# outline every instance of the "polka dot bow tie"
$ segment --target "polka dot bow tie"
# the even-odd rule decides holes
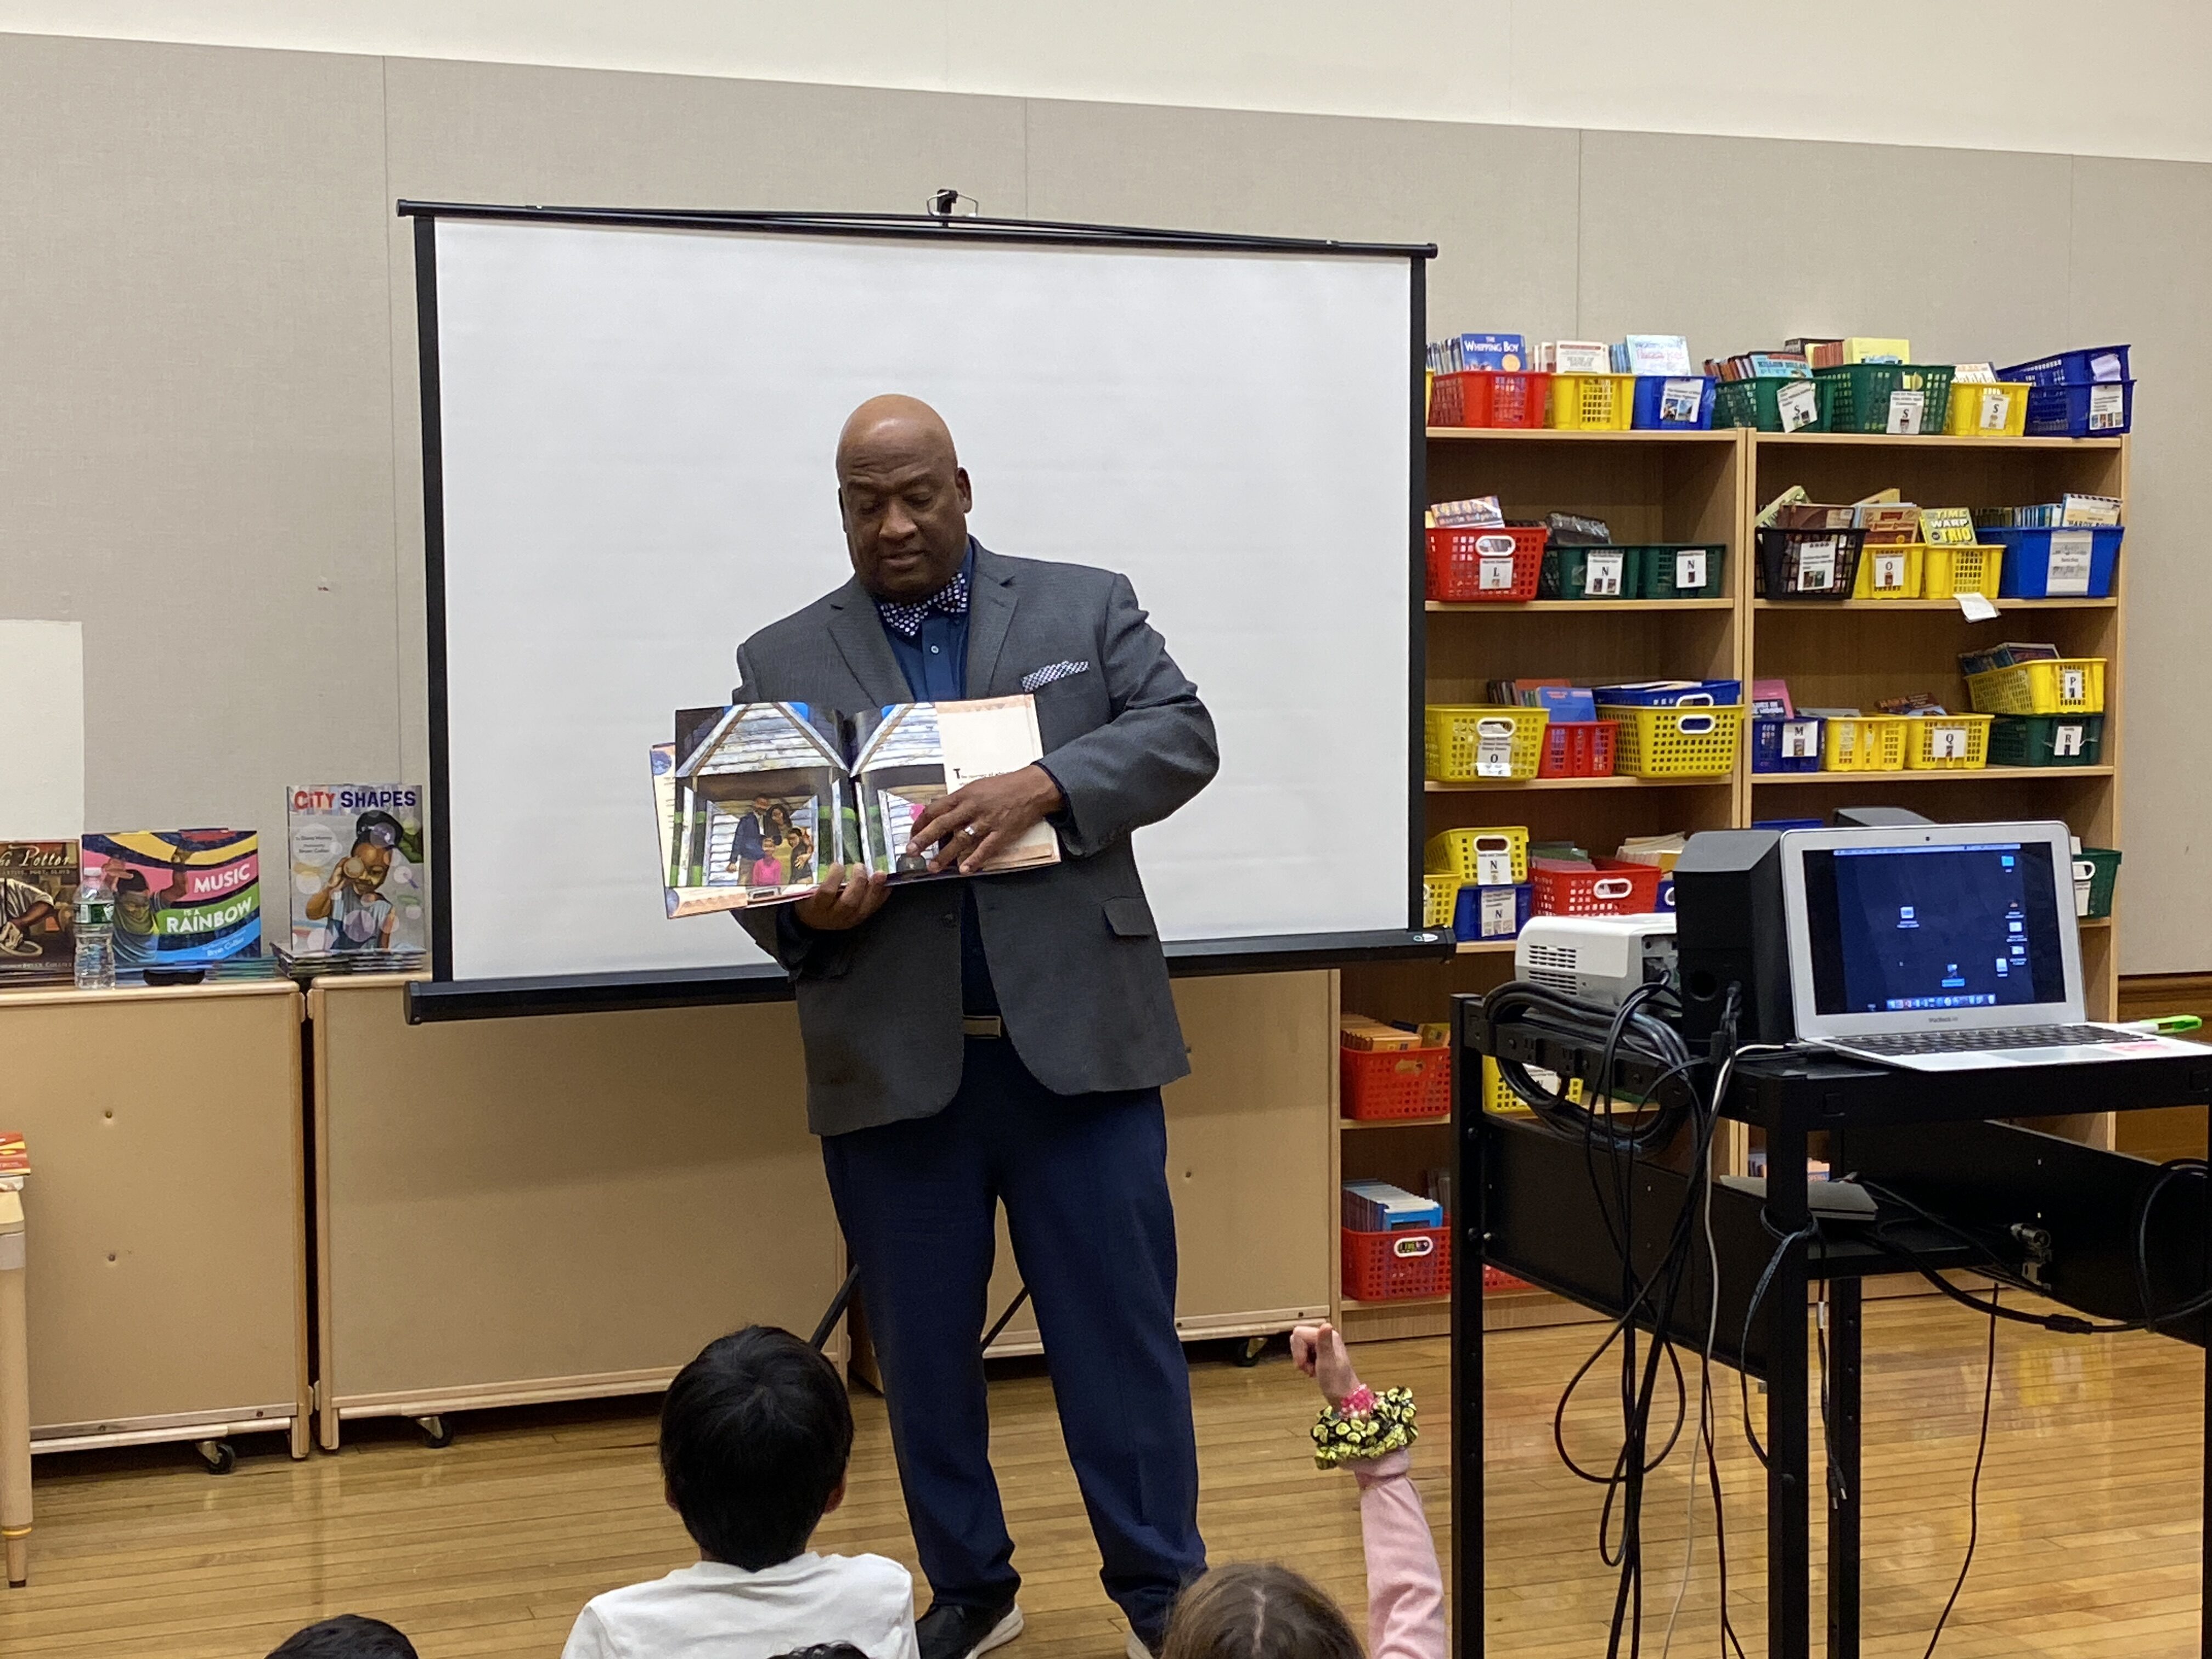
[[[933,613],[953,617],[963,616],[969,609],[969,584],[964,571],[935,594],[911,605],[878,600],[877,608],[884,624],[907,640],[917,640],[925,619]]]

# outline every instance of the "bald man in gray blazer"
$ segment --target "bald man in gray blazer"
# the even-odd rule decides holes
[[[971,483],[936,412],[909,398],[884,397],[855,410],[838,442],[839,503],[854,575],[845,585],[738,647],[739,697],[846,708],[1031,693],[1045,750],[1039,764],[968,785],[930,805],[915,831],[933,867],[973,869],[1041,820],[1057,830],[1063,860],[1044,869],[888,890],[882,877],[830,869],[806,900],[739,919],[793,975],[806,1056],[809,1105],[883,1371],[902,1486],[933,1605],[917,1625],[922,1659],[969,1659],[1019,1635],[1018,1580],[989,1457],[981,1337],[999,1203],[1036,1312],[1067,1446],[1102,1554],[1102,1583],[1129,1620],[1131,1655],[1156,1651],[1174,1595],[1205,1567],[1187,1371],[1174,1325],[1176,1250],[1160,1088],[1188,1071],[1155,922],[1132,853],[1131,832],[1173,813],[1210,781],[1218,763],[1212,720],[1121,574],[991,553],[967,533]]]

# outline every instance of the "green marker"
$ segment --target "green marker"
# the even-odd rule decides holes
[[[2197,1031],[2202,1028],[2203,1021],[2199,1016],[2180,1014],[2129,1023],[2127,1029],[2162,1035],[2177,1035]]]

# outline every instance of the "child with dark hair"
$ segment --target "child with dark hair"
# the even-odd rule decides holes
[[[779,1328],[754,1326],[710,1343],[672,1382],[661,1413],[659,1453],[666,1498],[701,1551],[697,1565],[592,1598],[577,1618],[562,1659],[713,1652],[731,1659],[765,1659],[813,1646],[848,1642],[868,1659],[917,1659],[910,1575],[900,1565],[878,1556],[817,1556],[805,1547],[821,1518],[842,1503],[854,1428],[844,1386],[827,1360],[807,1343]]]
[[[348,856],[337,862],[323,888],[308,897],[304,909],[309,920],[327,923],[331,951],[390,951],[398,911],[382,892],[405,831],[398,818],[380,809],[359,815]]]
[[[296,1632],[270,1654],[267,1659],[419,1659],[416,1649],[403,1633],[385,1621],[355,1614],[347,1614],[323,1620]]]
[[[1325,1407],[1313,1432],[1317,1464],[1350,1467],[1358,1484],[1368,1583],[1369,1659],[1443,1659],[1448,1648],[1441,1572],[1419,1497],[1409,1478],[1409,1447],[1416,1434],[1411,1396],[1400,1389],[1377,1395],[1360,1382],[1340,1334],[1326,1323],[1297,1328],[1291,1340],[1294,1362],[1320,1383]],[[1171,1613],[1160,1659],[1360,1659],[1361,1645],[1348,1620],[1327,1594],[1300,1574],[1273,1564],[1240,1563],[1215,1568],[1183,1593]]]

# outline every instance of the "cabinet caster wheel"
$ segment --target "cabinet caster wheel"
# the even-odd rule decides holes
[[[443,1449],[451,1445],[454,1437],[453,1431],[441,1414],[431,1414],[416,1419],[423,1434],[425,1444],[432,1449]]]
[[[195,1449],[205,1462],[210,1474],[219,1475],[230,1474],[235,1467],[236,1455],[234,1446],[226,1440],[205,1440],[196,1443]]]
[[[1232,1349],[1231,1360],[1239,1368],[1252,1368],[1256,1366],[1267,1350],[1270,1339],[1263,1334],[1245,1338]]]

